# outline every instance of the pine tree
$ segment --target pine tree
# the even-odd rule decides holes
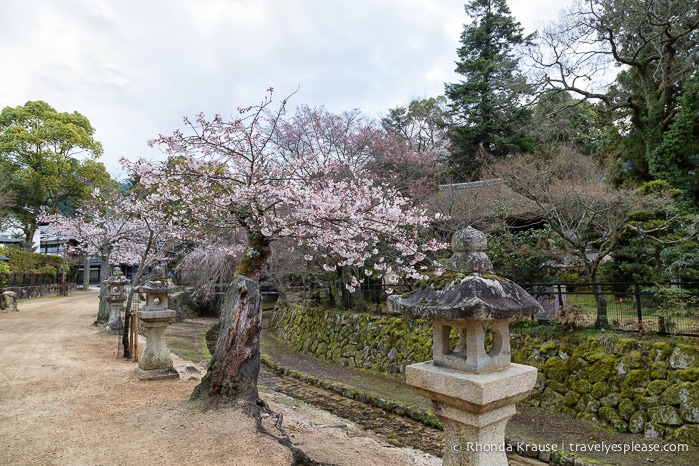
[[[454,179],[464,181],[478,178],[483,155],[495,157],[503,156],[509,153],[527,150],[529,145],[523,129],[529,117],[529,112],[523,105],[523,99],[528,93],[526,80],[518,71],[518,59],[514,53],[514,47],[527,43],[530,38],[523,35],[523,28],[512,16],[505,0],[472,0],[464,6],[466,13],[473,21],[465,26],[460,38],[461,46],[457,50],[458,61],[455,71],[464,77],[461,82],[445,84],[445,93],[450,101],[450,106],[454,114],[454,124],[450,136],[452,146],[450,160]]]

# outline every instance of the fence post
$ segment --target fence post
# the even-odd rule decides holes
[[[635,283],[634,292],[634,296],[636,307],[637,314],[637,318],[639,323],[642,323],[642,313],[641,300],[640,285],[639,283]]]

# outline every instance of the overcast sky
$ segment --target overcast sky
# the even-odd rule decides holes
[[[106,153],[100,159],[114,176],[120,176],[118,158],[160,158],[159,150],[148,148],[147,140],[181,127],[182,117],[198,113],[232,115],[237,107],[259,103],[268,87],[273,87],[278,98],[300,89],[290,102],[291,109],[299,105],[324,106],[332,113],[357,108],[376,118],[391,108],[409,103],[412,99],[442,95],[445,82],[459,81],[453,70],[460,34],[467,19],[462,0],[16,0],[0,0],[0,108],[20,106],[31,100],[44,100],[60,112],[78,112],[89,118]],[[509,8],[528,33],[555,17],[571,0],[508,0]]]

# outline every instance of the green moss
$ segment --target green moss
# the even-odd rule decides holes
[[[646,389],[647,393],[652,396],[653,395],[660,395],[668,388],[673,384],[665,380],[653,380],[647,384]]]
[[[558,346],[556,342],[552,341],[548,341],[539,347],[540,352],[545,354],[549,354],[553,355],[557,352]]]
[[[659,399],[662,404],[671,405],[678,405],[692,401],[696,401],[699,396],[692,384],[688,382],[683,382],[681,383],[672,385],[669,387],[661,394]]]
[[[672,346],[665,342],[655,342],[652,346],[651,358],[655,361],[664,361],[668,359],[673,350]]]
[[[680,369],[676,370],[673,375],[677,377],[679,380],[684,381],[691,382],[695,382],[699,380],[699,368],[695,367],[684,369],[685,370]]]
[[[614,355],[606,355],[599,359],[593,363],[588,372],[588,380],[592,383],[609,380],[615,373],[617,361]]]
[[[602,381],[595,383],[592,387],[592,389],[590,394],[593,398],[598,399],[605,396],[609,393],[609,388],[607,382]]]
[[[628,372],[621,385],[622,390],[627,390],[633,388],[641,387],[645,387],[649,383],[650,377],[650,372],[646,370],[635,369]]]
[[[616,430],[620,432],[625,432],[628,428],[627,424],[622,420],[617,411],[610,407],[601,407],[599,410],[599,418],[603,420],[608,424]]]
[[[680,426],[682,423],[678,410],[673,406],[661,405],[662,406],[653,407],[648,409],[648,417],[651,423],[673,426]]]
[[[632,369],[639,369],[643,367],[643,360],[641,352],[637,350],[633,350],[628,353],[626,359],[628,366]]]
[[[580,377],[571,377],[570,383],[572,390],[581,394],[585,394],[590,393],[592,389],[592,385],[586,378]]]
[[[550,357],[544,365],[544,371],[547,377],[556,381],[561,382],[565,382],[569,376],[569,372],[564,361],[563,361],[558,357]]]
[[[619,414],[624,421],[629,422],[632,415],[636,412],[636,408],[633,402],[627,398],[620,399],[620,401],[617,409]]]
[[[579,400],[580,396],[581,395],[577,393],[572,391],[568,391],[564,396],[562,400],[563,405],[569,408],[572,408],[576,406]]]
[[[699,425],[685,425],[678,428],[674,430],[671,434],[667,436],[667,439],[674,442],[687,444],[692,445],[699,445]]]
[[[613,352],[618,355],[624,355],[637,348],[638,344],[637,340],[628,338],[619,338],[615,343],[613,348]]]
[[[651,364],[651,378],[657,380],[662,380],[666,378],[668,373],[668,363],[665,361],[656,361]]]
[[[639,411],[632,414],[629,420],[628,426],[629,432],[636,434],[639,433],[644,433],[645,425],[647,421],[647,415],[644,411]]]

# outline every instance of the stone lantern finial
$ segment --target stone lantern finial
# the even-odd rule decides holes
[[[451,244],[453,255],[447,262],[446,269],[452,272],[477,273],[481,274],[493,272],[493,268],[492,263],[485,252],[487,248],[487,239],[484,233],[469,226],[465,229],[457,231],[452,235]]]

